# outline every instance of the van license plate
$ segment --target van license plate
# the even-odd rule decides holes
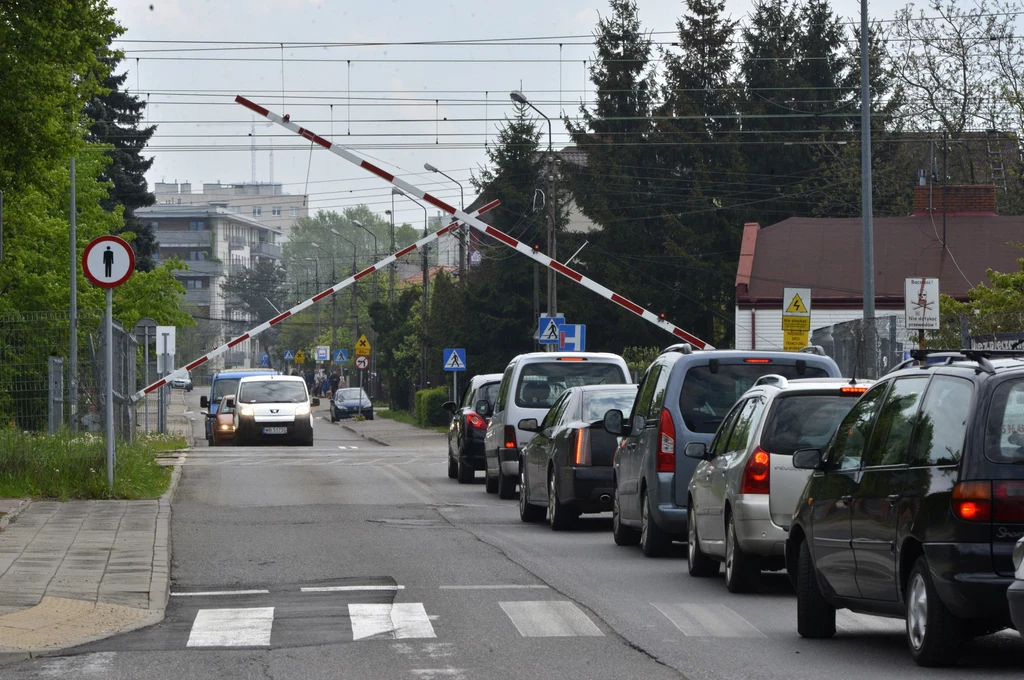
[[[264,427],[262,431],[264,435],[270,435],[287,434],[287,427]]]

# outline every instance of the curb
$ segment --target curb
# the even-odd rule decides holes
[[[364,439],[383,446],[390,446],[389,443],[371,436],[366,435],[347,425],[342,425],[341,427],[346,430],[352,433],[356,434]]]
[[[4,517],[0,518],[0,532],[11,523],[15,521],[20,513],[24,511],[31,503],[31,499],[23,499],[18,507],[5,514]]]

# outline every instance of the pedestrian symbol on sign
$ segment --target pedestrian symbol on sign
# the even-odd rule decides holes
[[[465,349],[461,348],[457,349],[445,349],[443,353],[443,367],[445,371],[466,371],[466,366]]]
[[[538,336],[537,336],[539,344],[543,344],[558,345],[560,336],[560,328],[565,322],[565,316],[551,317],[541,316],[539,326]]]
[[[103,262],[106,278],[110,278],[112,274],[112,269],[114,262],[114,254],[110,246],[107,246],[105,251],[103,254]]]

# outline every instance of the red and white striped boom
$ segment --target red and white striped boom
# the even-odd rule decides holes
[[[402,190],[435,206],[480,231],[611,301],[699,349],[715,349],[711,345],[582,274],[539,252],[503,232],[427,193],[365,160],[344,147],[334,144],[321,136],[292,122],[287,115],[283,117],[241,96],[236,96],[235,101],[254,112],[315,143],[348,161],[378,176]]]

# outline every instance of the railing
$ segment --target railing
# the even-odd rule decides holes
[[[281,246],[279,245],[261,241],[250,245],[251,253],[257,255],[278,259],[281,257]]]
[[[240,250],[246,248],[248,245],[248,241],[243,237],[229,237],[229,249],[234,250]]]
[[[186,275],[191,274],[196,275],[223,276],[225,273],[223,263],[209,260],[191,260],[184,262],[188,267],[187,271],[177,273]]]
[[[211,232],[205,231],[201,232],[183,231],[157,231],[155,234],[156,240],[160,246],[186,246],[209,247],[211,243]]]
[[[185,300],[187,303],[196,304],[204,306],[209,306],[211,302],[211,289],[204,289],[202,290],[186,290]]]

